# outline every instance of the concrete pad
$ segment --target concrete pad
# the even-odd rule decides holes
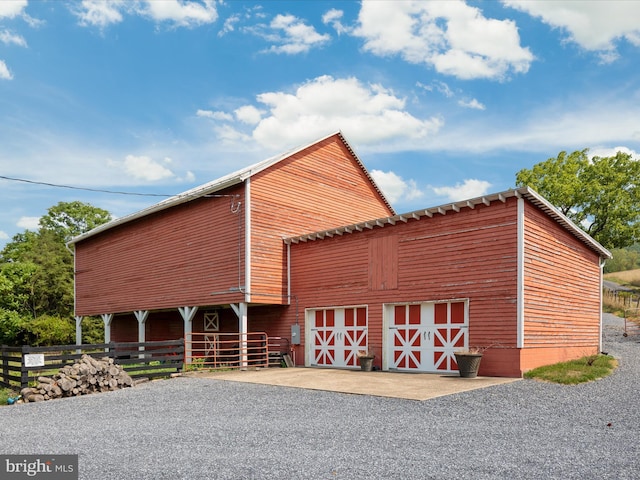
[[[457,375],[426,374],[422,373],[366,372],[359,370],[348,370],[296,367],[294,368],[274,368],[244,371],[202,372],[188,372],[186,376],[213,378],[219,380],[321,390],[352,394],[357,394],[417,400],[421,401],[447,395],[521,380],[517,378],[487,377],[462,378]]]

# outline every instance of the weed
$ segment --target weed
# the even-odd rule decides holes
[[[579,359],[540,367],[525,373],[523,377],[567,385],[573,385],[599,379],[608,376],[617,366],[617,362],[613,357],[606,355],[590,355]]]

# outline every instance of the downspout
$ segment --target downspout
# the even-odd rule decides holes
[[[600,287],[599,295],[600,305],[600,310],[599,333],[599,337],[598,352],[602,352],[603,348],[603,280],[604,276],[603,270],[606,262],[606,258],[600,257],[599,261],[600,273],[600,279],[599,283]]]
[[[250,176],[245,181],[245,261],[245,276],[244,289],[245,297],[244,301],[248,304],[251,300],[251,220],[251,213]],[[240,278],[238,287],[242,291],[241,279]]]
[[[517,348],[520,349],[524,348],[524,296],[525,292],[524,283],[524,222],[524,199],[519,196],[517,202],[517,303]]]

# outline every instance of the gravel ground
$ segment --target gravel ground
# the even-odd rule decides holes
[[[553,385],[528,380],[442,397],[422,402],[231,382],[202,378],[182,378],[154,382],[131,389],[62,400],[0,408],[0,452],[4,454],[79,454],[80,479],[263,479],[270,478],[315,479],[452,479],[592,479],[640,479],[640,417],[639,396],[640,372],[639,337],[622,337],[623,321],[608,315],[605,322],[605,350],[620,360],[620,367],[609,378],[573,387]]]

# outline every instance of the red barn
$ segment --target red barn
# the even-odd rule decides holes
[[[347,368],[356,366],[357,351],[375,350],[377,366],[388,371],[456,372],[453,350],[475,345],[487,347],[480,374],[516,377],[536,366],[600,351],[601,264],[611,254],[530,189],[524,188],[397,216],[344,137],[338,132],[312,144],[262,162],[159,203],[137,213],[113,221],[72,240],[75,247],[76,313],[79,328],[83,316],[102,315],[106,340],[137,341],[179,338],[192,332],[262,332],[290,340],[295,362],[300,365]]]

